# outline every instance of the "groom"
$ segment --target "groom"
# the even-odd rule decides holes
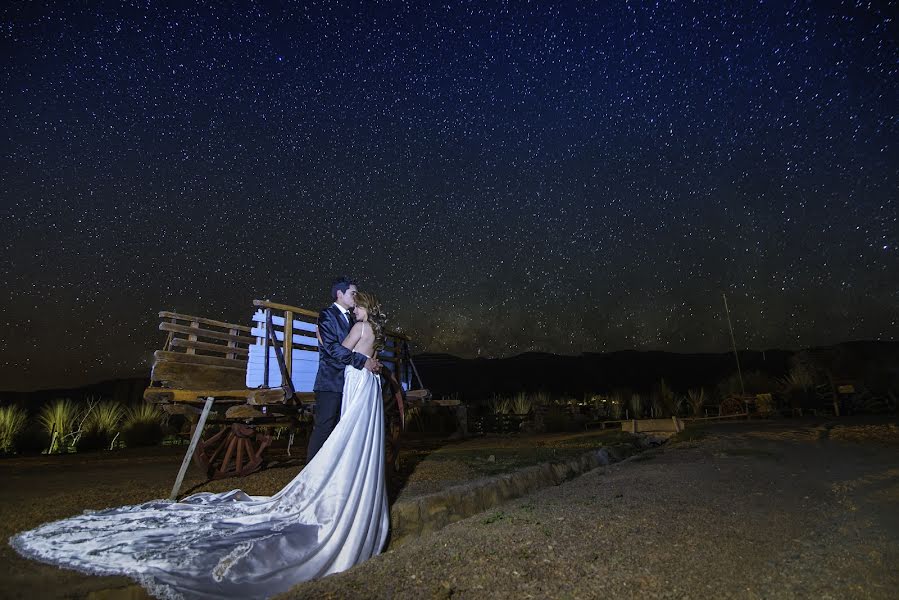
[[[315,400],[314,427],[309,442],[306,463],[308,464],[320,449],[339,421],[343,391],[345,366],[351,365],[358,369],[364,368],[376,373],[381,365],[378,360],[350,350],[341,345],[353,323],[353,315],[352,310],[355,306],[355,296],[357,289],[355,282],[346,277],[341,277],[333,283],[331,292],[333,304],[321,311],[318,319],[319,355],[319,365],[314,386]]]

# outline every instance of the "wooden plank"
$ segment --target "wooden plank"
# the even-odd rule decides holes
[[[193,390],[155,387],[145,388],[144,398],[147,402],[158,403],[166,403],[170,402],[179,403],[202,403],[209,396],[214,396],[219,403],[234,401],[244,403],[249,395],[256,390],[244,389],[223,390],[215,389],[203,389]]]
[[[289,311],[301,315],[318,318],[319,314],[318,312],[308,310],[293,306],[261,300],[254,300],[253,305],[257,307],[283,311]]]
[[[284,390],[280,388],[258,388],[251,391],[247,398],[248,404],[253,405],[282,404],[286,401]]]
[[[240,360],[193,354],[193,355],[180,352],[160,351],[154,352],[154,360],[162,362],[175,362],[187,364],[194,364],[224,367],[241,369],[245,369],[247,364],[247,360]]]
[[[245,385],[246,374],[244,369],[207,365],[166,362],[156,362],[152,368],[151,381],[162,382],[166,387],[189,390],[210,389],[235,389]]]
[[[292,311],[285,311],[285,321],[283,331],[283,355],[288,375],[292,374],[292,358],[293,336],[293,315]]]
[[[267,405],[284,404],[286,400],[283,389],[279,388],[258,388],[251,391],[247,399],[248,404],[258,406]],[[315,396],[314,392],[297,392],[295,396],[302,404],[311,404],[315,402]]]
[[[187,335],[195,335],[199,337],[218,339],[226,341],[233,341],[238,343],[250,345],[255,344],[255,340],[253,337],[235,336],[227,333],[201,329],[198,327],[190,327],[164,322],[160,322],[159,329],[163,331],[170,331]]]
[[[185,315],[167,311],[163,311],[159,313],[159,318],[164,318],[175,319],[185,321],[195,321],[206,325],[223,328],[224,329],[236,329],[241,332],[248,333],[249,331],[249,327],[237,324],[224,322],[190,315]]]
[[[240,356],[247,357],[250,351],[246,348],[238,348],[240,347],[230,348],[223,344],[219,344],[204,342],[192,342],[186,339],[180,338],[174,338],[171,342],[171,347],[191,347],[212,352],[227,354],[234,354]],[[246,357],[241,361],[246,362]]]
[[[294,325],[294,329],[306,332],[313,336],[317,333],[317,319],[314,321],[307,321],[294,314],[293,321]],[[252,316],[252,322],[256,324],[252,328],[264,327],[265,319],[265,312],[259,309]],[[283,328],[285,321],[284,317],[273,314],[272,317],[273,324],[277,327]],[[254,332],[253,335],[259,335]]]
[[[254,300],[253,305],[257,307],[283,311],[289,311],[298,314],[317,318],[320,313],[289,305],[260,300]],[[399,332],[390,330],[385,330],[385,335],[407,341],[411,341],[411,338]]]
[[[225,414],[225,418],[230,419],[237,419],[260,418],[266,415],[260,410],[252,406],[245,404],[237,405],[228,408]]]

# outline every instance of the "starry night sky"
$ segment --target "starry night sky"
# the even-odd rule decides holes
[[[687,352],[728,350],[730,342],[720,294],[727,293],[740,347],[797,348],[857,339],[899,338],[899,49],[898,2],[438,2],[319,2],[294,4],[173,3],[11,2],[0,7],[2,52],[0,200],[0,324],[0,389],[28,389],[148,373],[153,350],[163,344],[156,312],[165,309],[249,324],[254,297],[318,309],[327,304],[331,278],[346,272],[381,297],[393,325],[415,337],[417,350],[501,357],[534,350],[571,354],[632,348]]]

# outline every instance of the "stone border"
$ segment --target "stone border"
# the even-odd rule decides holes
[[[563,483],[600,466],[604,466],[621,461],[662,440],[639,440],[637,444],[624,446],[612,446],[590,451],[566,462],[554,463],[543,463],[513,472],[454,486],[438,492],[394,504],[391,510],[391,536],[388,548],[396,548],[413,539],[427,533],[438,530],[449,524],[466,518],[543,488]]]

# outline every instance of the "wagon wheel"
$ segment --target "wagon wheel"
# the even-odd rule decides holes
[[[193,455],[194,462],[203,469],[211,479],[219,479],[231,477],[241,477],[259,470],[262,465],[262,455],[272,440],[271,436],[256,431],[254,427],[240,423],[222,424],[209,435],[204,432]],[[195,422],[191,431],[196,427]]]
[[[739,414],[745,412],[744,404],[741,399],[733,397],[723,400],[719,407],[719,416],[727,416]]]
[[[399,469],[400,438],[402,429],[402,417],[403,395],[402,389],[391,372],[385,370],[382,377],[382,396],[384,411],[385,437],[385,465],[395,471]]]

